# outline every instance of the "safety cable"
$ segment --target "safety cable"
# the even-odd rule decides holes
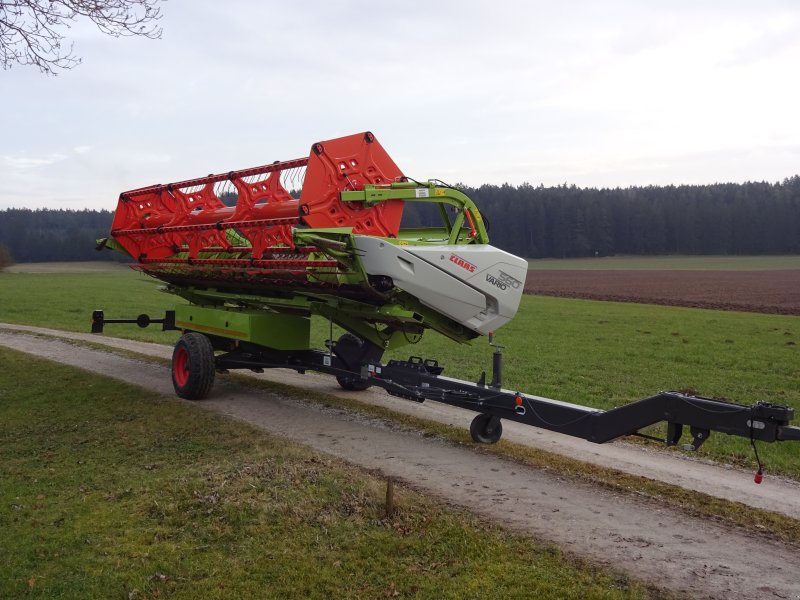
[[[402,328],[401,330],[405,339],[408,344],[414,345],[420,342],[422,338],[423,334],[422,332],[415,334],[410,334],[413,336],[409,338],[409,335],[405,328]],[[416,339],[412,341],[412,337],[416,334]]]
[[[429,183],[433,183],[439,187],[449,188],[458,191],[462,191],[458,187],[450,185],[437,178],[429,179]],[[409,176],[405,176],[406,179],[424,188],[425,184]]]
[[[719,409],[721,410],[712,409],[701,406],[692,399],[686,396],[683,400],[698,410],[708,413],[713,414],[733,414],[741,412],[747,412],[753,409],[750,407],[736,407],[729,409]]]
[[[750,409],[751,413],[749,422],[750,430],[750,441],[758,465],[758,469],[754,477],[754,482],[759,485],[763,480],[763,466],[760,459],[755,441],[754,433],[755,433],[754,423],[755,419],[755,406]]]
[[[457,191],[461,191],[458,187],[450,185],[443,181],[439,179],[432,179],[431,181],[436,184],[440,184],[442,188],[443,187],[449,188]]]
[[[526,404],[531,413],[543,424],[552,429],[557,429],[567,427],[576,424],[582,420],[593,416],[597,414],[596,412],[590,412],[580,416],[575,419],[560,424],[549,421],[541,416],[541,414],[533,408],[530,399],[525,398]],[[514,409],[501,404],[490,404],[494,399],[507,397],[506,393],[503,392],[476,400],[472,400],[464,398],[459,399],[461,403],[482,407],[514,411]],[[446,390],[442,390],[442,397],[454,393]]]
[[[597,412],[588,412],[570,421],[558,424],[546,420],[534,409],[529,399],[526,399],[526,403],[534,415],[544,424],[554,429],[558,428],[562,428],[573,425],[585,419],[598,414]]]

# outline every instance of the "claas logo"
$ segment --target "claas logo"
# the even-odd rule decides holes
[[[477,268],[475,265],[456,255],[451,253],[449,260],[455,264],[465,269],[471,273],[475,272]]]

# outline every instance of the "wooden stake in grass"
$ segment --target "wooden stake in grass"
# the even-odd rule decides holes
[[[392,477],[388,477],[387,482],[386,494],[385,503],[386,517],[389,518],[393,516],[394,510],[394,485]]]

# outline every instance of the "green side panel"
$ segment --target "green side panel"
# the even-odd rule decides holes
[[[176,315],[176,324],[179,328],[236,340],[250,342],[278,350],[301,350],[308,349],[310,345],[310,319],[306,317],[260,311],[201,307],[193,305],[179,305],[175,307]]]

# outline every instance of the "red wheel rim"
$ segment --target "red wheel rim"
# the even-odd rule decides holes
[[[185,386],[188,381],[189,375],[189,360],[188,351],[183,346],[177,349],[173,359],[173,374],[176,384],[181,387]]]

